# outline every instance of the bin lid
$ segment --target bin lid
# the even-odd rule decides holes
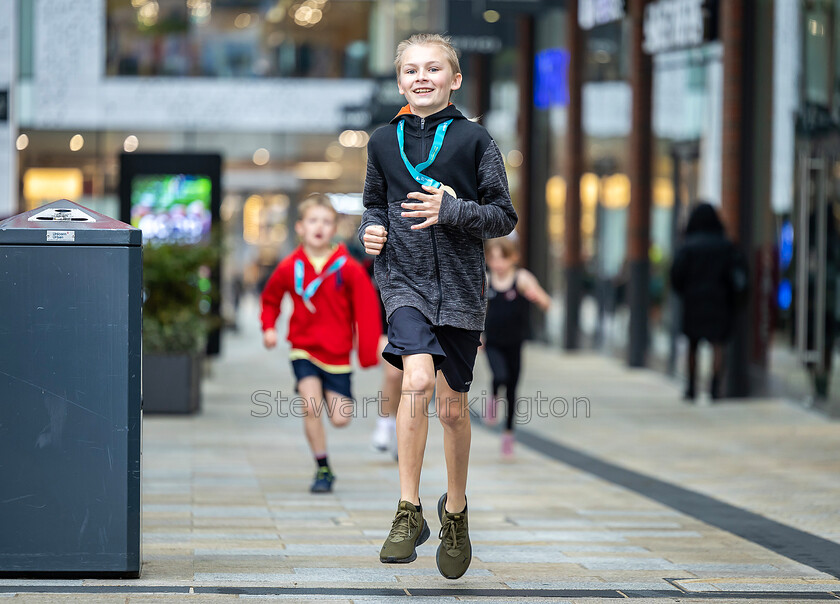
[[[8,244],[69,245],[119,245],[138,246],[142,245],[142,234],[141,230],[70,201],[62,199],[12,217],[0,222],[0,245]]]

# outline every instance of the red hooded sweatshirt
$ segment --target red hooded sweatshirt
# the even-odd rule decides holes
[[[338,373],[350,371],[350,351],[354,348],[354,337],[358,347],[358,362],[363,367],[375,366],[378,361],[377,349],[381,330],[380,311],[376,293],[364,268],[351,257],[343,244],[339,244],[318,274],[301,246],[279,263],[266,285],[261,297],[262,307],[261,318],[263,331],[274,327],[280,312],[280,305],[285,294],[290,293],[295,306],[289,323],[288,340],[292,346],[291,359],[307,358],[327,371]],[[308,306],[298,290],[302,289],[305,294],[316,277],[327,275],[311,296]],[[296,289],[295,278],[295,263],[303,269],[303,278]],[[343,257],[345,262],[333,273],[329,269]]]

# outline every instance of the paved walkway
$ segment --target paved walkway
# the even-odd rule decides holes
[[[429,602],[486,601],[551,598],[573,603],[618,598],[658,601],[786,601],[840,598],[840,424],[780,400],[686,405],[679,400],[679,386],[651,371],[629,371],[613,360],[591,355],[567,355],[536,345],[527,348],[519,411],[521,441],[512,462],[500,459],[498,433],[474,424],[469,489],[474,560],[469,572],[456,582],[443,579],[435,568],[437,518],[428,518],[434,537],[419,549],[416,563],[396,566],[379,564],[378,551],[389,527],[399,494],[396,463],[367,446],[376,408],[341,431],[328,430],[331,458],[338,478],[333,494],[314,496],[307,491],[314,469],[297,417],[261,416],[267,407],[252,402],[253,392],[294,396],[285,350],[263,351],[252,303],[244,305],[240,332],[225,334],[223,357],[214,362],[204,386],[203,412],[193,417],[147,417],[144,423],[144,569],[140,580],[0,581],[0,595],[31,602],[72,601],[134,602],[183,600],[222,602],[264,598],[319,601],[388,602],[403,597]],[[432,421],[420,495],[430,511],[445,486],[441,427]],[[379,369],[356,373],[354,387],[358,399],[374,396],[380,381]],[[478,411],[488,373],[481,357],[472,394]]]

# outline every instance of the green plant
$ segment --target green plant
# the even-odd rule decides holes
[[[209,312],[210,299],[219,293],[209,289],[208,268],[217,266],[220,254],[220,247],[216,242],[206,245],[188,245],[168,243],[146,243],[143,250],[144,295],[143,316],[143,343],[145,352],[166,353],[197,353],[204,349],[207,333],[218,324],[217,318]]]

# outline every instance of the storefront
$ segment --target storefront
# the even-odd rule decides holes
[[[840,372],[835,346],[840,325],[840,186],[840,97],[837,92],[840,72],[840,1],[776,3],[775,35],[779,45],[799,49],[791,56],[778,55],[774,62],[774,178],[772,194],[772,219],[776,236],[778,279],[775,284],[777,317],[771,364],[774,383],[781,392],[824,409],[834,415],[840,415]]]
[[[422,0],[268,2],[253,0],[81,0],[50,9],[49,2],[20,2],[16,19],[20,23],[13,140],[18,204],[8,212],[22,211],[64,196],[111,216],[119,217],[119,155],[126,153],[218,153],[223,157],[221,217],[227,241],[226,284],[243,277],[257,283],[264,272],[295,244],[291,223],[297,201],[313,190],[330,194],[348,219],[341,222],[341,236],[351,238],[358,218],[368,133],[354,123],[353,109],[368,107],[378,88],[376,78],[387,77],[392,83],[394,42],[441,19]]]
[[[648,3],[644,15],[644,48],[652,57],[652,147],[648,334],[645,364],[679,376],[683,374],[684,345],[679,335],[679,307],[669,289],[667,274],[690,209],[701,200],[716,205],[751,265],[749,295],[731,353],[744,359],[735,371],[744,373],[730,392],[783,395],[840,414],[840,372],[834,348],[840,321],[840,95],[840,1],[814,1],[743,3],[744,16],[726,48],[721,22],[726,9],[730,20],[743,17],[729,5],[707,0],[658,0]],[[625,357],[631,313],[625,304],[629,190],[628,179],[632,97],[627,61],[629,27],[625,2],[578,2],[586,49],[582,96],[584,163],[580,184],[581,219],[580,230],[585,294],[580,315],[583,346]],[[554,269],[547,274],[552,292],[562,301],[565,228],[567,110],[562,100],[547,107],[537,106],[537,147],[546,150],[546,175],[537,177],[536,188],[545,187],[548,242],[545,253]],[[537,24],[537,55],[565,50],[565,11],[558,10]],[[724,80],[725,58],[743,63],[743,76],[734,88]],[[728,131],[724,105],[728,84],[730,109],[738,107],[737,132]],[[740,156],[739,170],[727,176],[724,163]]]
[[[720,167],[722,78],[721,45],[717,40],[716,2],[688,2],[701,11],[676,11],[682,21],[697,18],[698,23],[682,23],[675,29],[685,35],[668,35],[669,22],[652,10],[645,28],[649,51],[653,56],[653,171],[652,175],[650,317],[651,337],[649,364],[662,367],[673,366],[676,352],[675,322],[667,282],[667,272],[689,207],[701,199],[720,205]],[[585,30],[585,52],[582,100],[584,147],[584,168],[580,183],[581,215],[580,233],[585,275],[580,325],[586,345],[620,354],[626,348],[628,328],[626,251],[630,196],[629,161],[632,98],[628,59],[629,34],[624,2],[579,2],[579,26]],[[537,148],[547,149],[546,171],[535,185],[544,192],[547,209],[548,255],[550,267],[563,266],[565,227],[566,106],[562,97],[537,109]],[[537,58],[566,51],[566,11],[558,9],[541,17],[537,29]],[[547,274],[549,287],[557,299],[562,299],[563,272],[555,269]],[[548,324],[559,330],[561,321]]]

